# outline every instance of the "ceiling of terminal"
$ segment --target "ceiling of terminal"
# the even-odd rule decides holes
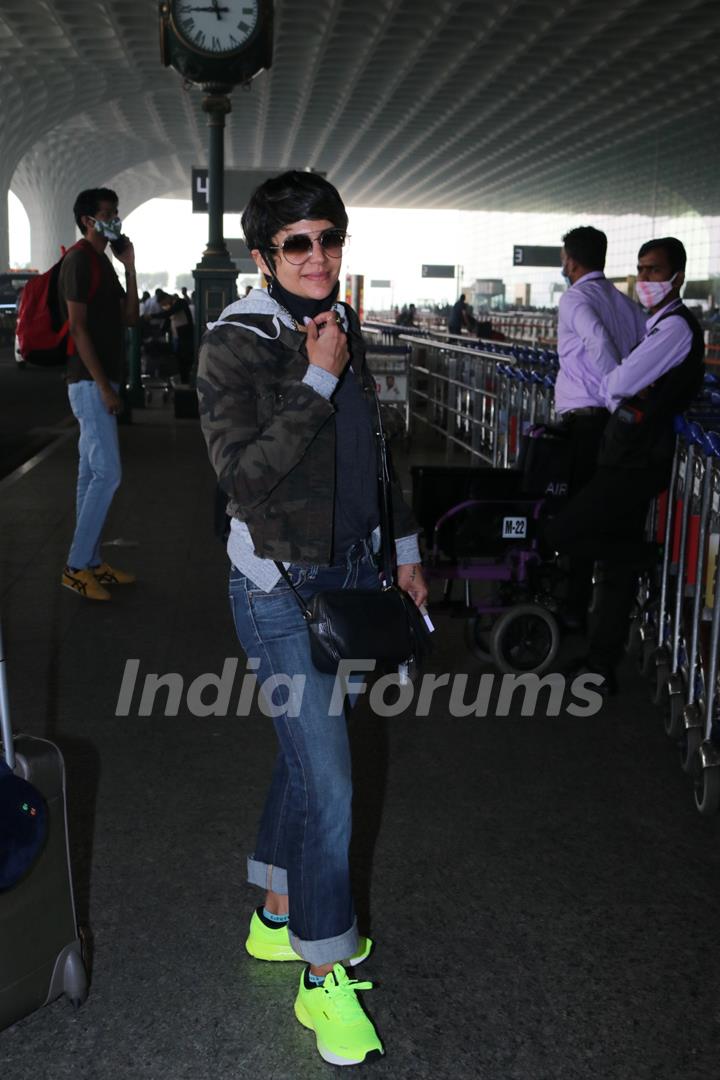
[[[325,171],[352,205],[519,210],[582,210],[671,213],[685,208],[719,214],[720,148],[716,137],[720,78],[720,4],[715,0],[603,0],[324,0],[276,0],[275,60],[271,71],[260,76],[249,91],[235,90],[227,140],[227,165],[254,168],[312,167]],[[206,161],[206,130],[198,89],[184,90],[177,74],[160,66],[156,2],[146,0],[3,0],[0,16],[0,179],[40,207],[48,191],[71,194],[81,186],[110,182],[120,190],[124,212],[155,194],[189,195],[189,168]]]

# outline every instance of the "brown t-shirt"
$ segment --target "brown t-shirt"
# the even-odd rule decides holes
[[[62,318],[68,319],[67,301],[86,302],[88,331],[98,357],[109,380],[113,382],[121,382],[124,362],[125,344],[124,322],[121,304],[126,296],[107,254],[98,254],[87,241],[83,241],[77,246],[72,248],[62,261],[58,282],[58,293]],[[71,383],[92,378],[77,354],[68,357],[67,372],[67,381]],[[93,296],[89,299],[93,273],[91,260],[95,259],[100,271],[98,286]]]

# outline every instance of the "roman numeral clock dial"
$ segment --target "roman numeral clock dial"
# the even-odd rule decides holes
[[[172,21],[177,34],[194,50],[215,56],[231,54],[244,47],[255,30],[258,22],[258,0],[172,0],[170,6]]]
[[[161,58],[163,63],[176,69],[185,80],[201,85],[232,86],[249,83],[257,74],[271,67],[273,40],[273,0],[159,0]]]

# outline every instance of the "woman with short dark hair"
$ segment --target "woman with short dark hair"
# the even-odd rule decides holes
[[[257,188],[242,218],[247,245],[269,284],[229,306],[209,329],[201,347],[197,380],[202,427],[219,483],[228,496],[231,607],[240,641],[262,685],[274,677],[288,692],[281,708],[272,700],[279,751],[253,855],[248,859],[248,881],[265,889],[265,901],[252,916],[246,950],[259,960],[306,960],[295,1005],[298,1021],[314,1031],[322,1058],[337,1065],[355,1064],[384,1049],[355,992],[370,985],[349,979],[342,961],[355,965],[368,956],[372,943],[358,934],[349,878],[348,852],[351,832],[351,766],[345,716],[333,701],[335,677],[317,671],[311,661],[307,629],[295,596],[276,563],[283,562],[290,580],[307,602],[321,588],[378,588],[379,513],[375,439],[373,425],[374,381],[367,368],[358,315],[336,298],[348,219],[337,189],[317,174],[289,171]],[[419,564],[416,526],[394,483],[393,515],[399,583],[420,606],[428,595]]]

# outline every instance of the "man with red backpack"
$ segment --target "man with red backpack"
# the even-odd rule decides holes
[[[58,295],[61,318],[67,321],[70,338],[67,362],[67,377],[70,405],[80,427],[75,533],[60,583],[88,600],[110,600],[107,586],[133,583],[134,576],[113,568],[102,559],[99,540],[112,499],[122,477],[116,419],[123,406],[118,394],[124,363],[125,327],[139,322],[138,298],[133,244],[121,234],[117,194],[107,187],[81,191],[72,209],[83,238],[66,253],[59,268]],[[108,244],[125,268],[124,290],[105,251]]]

